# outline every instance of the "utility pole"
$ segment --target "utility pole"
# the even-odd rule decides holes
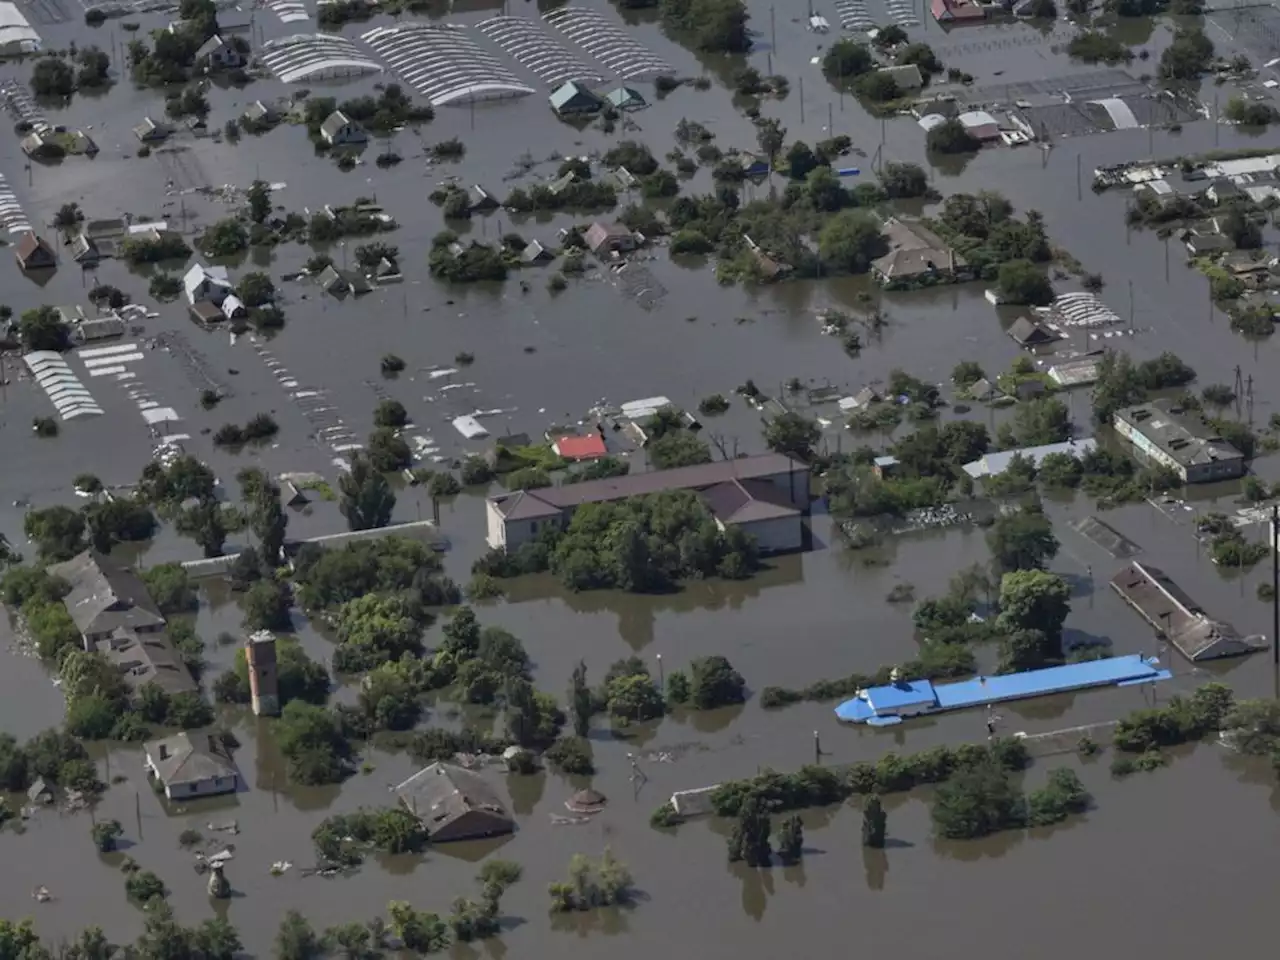
[[[1077,201],[1082,203],[1082,176],[1081,172],[1082,162],[1082,156],[1078,152],[1076,159]]]
[[[770,12],[771,50],[776,50],[777,46],[776,35],[776,30],[775,7],[771,4]]]
[[[805,121],[804,100],[804,92],[803,77],[800,77],[798,83],[799,95],[800,117],[802,125]]]
[[[828,138],[834,137],[833,114],[833,105],[829,101],[828,108],[828,124],[827,126]]]

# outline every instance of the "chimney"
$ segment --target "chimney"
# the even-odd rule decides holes
[[[161,761],[168,759],[169,751],[168,746],[162,742],[159,746],[159,757]]]
[[[257,716],[274,716],[279,714],[278,677],[275,638],[269,631],[261,631],[250,636],[247,641],[245,651],[249,677],[252,711]]]

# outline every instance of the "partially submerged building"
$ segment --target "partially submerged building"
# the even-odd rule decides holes
[[[809,472],[805,465],[781,454],[767,454],[659,471],[653,471],[562,486],[506,493],[490,497],[487,503],[488,544],[495,548],[515,549],[549,527],[566,527],[577,507],[587,503],[604,503],[673,490],[692,490],[703,495],[707,506],[722,527],[735,526],[756,537],[763,550],[796,549],[802,537],[803,515],[809,504]]]
[[[573,81],[568,81],[552,92],[549,98],[550,105],[554,113],[562,119],[576,116],[593,115],[603,108],[604,100],[584,85]]]
[[[1245,472],[1245,458],[1242,452],[1226,441],[1208,421],[1198,414],[1185,411],[1170,400],[1157,400],[1118,411],[1114,417],[1114,426],[1118,434],[1127,440],[1145,460],[1172,469],[1184,483],[1198,483],[1237,478]]]
[[[1241,636],[1231,624],[1212,618],[1159,568],[1131,561],[1110,580],[1111,586],[1154,630],[1193,662],[1241,655],[1265,648],[1265,638],[1258,636]]]
[[[368,142],[368,133],[363,127],[340,110],[336,110],[325,119],[320,128],[320,137],[328,146],[355,146],[362,145]]]
[[[1015,457],[1020,457],[1029,461],[1037,468],[1045,457],[1054,454],[1063,454],[1079,458],[1096,450],[1096,441],[1091,438],[1011,450],[990,452],[975,460],[963,465],[962,469],[972,478],[977,479],[999,476],[1008,470]]]
[[[872,274],[880,285],[889,289],[937,283],[955,282],[970,279],[972,272],[967,262],[935,233],[919,222],[902,218],[890,218],[884,225],[883,232],[891,251],[871,263]]]
[[[402,806],[420,821],[431,842],[435,843],[482,838],[507,834],[514,831],[515,823],[496,791],[480,774],[453,764],[437,762],[430,764],[393,789]]]
[[[233,793],[239,788],[240,775],[221,736],[207,732],[185,731],[169,737],[148,742],[144,745],[144,762],[148,772],[161,786],[167,798],[173,800]]]
[[[1011,338],[1020,346],[1027,348],[1032,348],[1049,345],[1063,339],[1062,335],[1042,324],[1024,316],[1016,319],[1010,327],[1008,333]]]
[[[584,234],[584,240],[592,253],[598,256],[632,250],[636,245],[636,237],[630,229],[619,223],[607,224],[596,220]]]
[[[33,271],[51,269],[56,267],[57,259],[52,247],[42,238],[31,232],[24,232],[15,246],[15,256],[22,271]]]

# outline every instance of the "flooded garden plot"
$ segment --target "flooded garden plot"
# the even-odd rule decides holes
[[[523,83],[494,57],[486,53],[467,36],[463,27],[455,25],[439,26],[421,23],[406,23],[390,27],[375,28],[363,34],[362,39],[411,87],[437,106],[522,97],[533,93],[534,89]]]
[[[534,21],[517,17],[502,16],[483,21],[476,28],[550,87],[557,87],[568,81],[599,82],[604,77],[574,58],[566,49],[556,42]]]
[[[612,73],[625,80],[650,80],[675,73],[667,62],[621,31],[619,27],[591,9],[566,7],[544,14],[546,23],[560,32],[602,64]]]

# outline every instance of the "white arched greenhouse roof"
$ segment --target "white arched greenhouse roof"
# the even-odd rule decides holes
[[[35,52],[41,48],[40,36],[31,26],[26,17],[12,0],[3,0],[0,4],[0,54],[7,55]]]
[[[523,18],[507,16],[497,16],[478,23],[477,29],[523,66],[547,84],[557,87],[568,81],[597,82],[604,79],[599,73],[587,67],[554,39],[542,30],[536,22]]]
[[[290,83],[358,76],[382,72],[381,66],[358,50],[353,42],[342,37],[320,34],[299,34],[270,41],[262,47],[260,58],[278,79],[285,83]]]
[[[361,38],[411,86],[436,106],[468,103],[528,96],[536,91],[518,80],[510,70],[468,38],[462,27],[411,22],[369,30]]]
[[[562,8],[544,15],[545,22],[559,31],[623,79],[644,79],[674,73],[670,65],[623,32],[603,16],[595,11],[581,8]]]

